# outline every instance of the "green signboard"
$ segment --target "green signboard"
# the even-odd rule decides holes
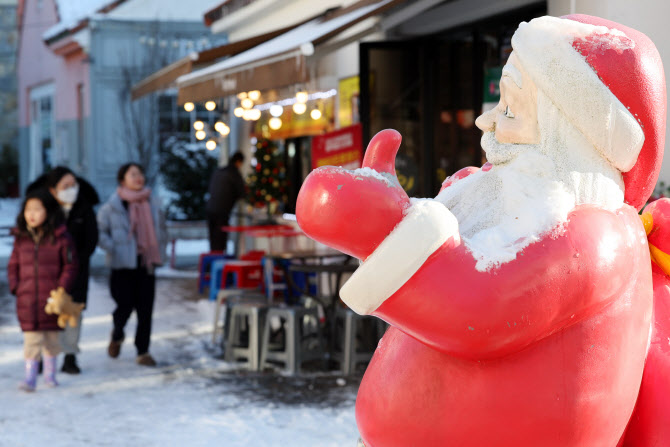
[[[493,67],[485,69],[484,78],[484,88],[483,103],[497,103],[500,98],[500,94],[499,83],[502,73],[502,66],[498,67]]]

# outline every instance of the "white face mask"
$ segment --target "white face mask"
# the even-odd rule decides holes
[[[79,191],[79,185],[74,186],[57,192],[57,199],[61,202],[71,205],[75,203],[77,199]]]

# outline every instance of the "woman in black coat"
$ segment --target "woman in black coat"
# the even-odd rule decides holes
[[[86,304],[87,300],[90,263],[90,258],[95,250],[98,239],[98,230],[96,217],[93,207],[99,203],[99,197],[92,185],[85,180],[76,176],[69,168],[60,166],[54,168],[40,177],[27,188],[27,192],[40,188],[46,188],[57,200],[66,217],[67,230],[73,238],[79,262],[79,266],[72,292],[73,301]],[[78,374],[80,370],[76,361],[76,354],[80,351],[78,346],[82,321],[80,316],[79,324],[75,327],[67,326],[61,334],[61,343],[65,357],[61,371],[72,374]]]

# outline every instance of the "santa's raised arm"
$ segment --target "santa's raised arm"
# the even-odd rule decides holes
[[[354,172],[331,167],[315,171],[304,183],[297,203],[300,227],[316,239],[360,258],[363,263],[341,290],[341,298],[358,313],[376,315],[391,324],[366,373],[357,400],[357,421],[366,447],[419,445],[615,447],[623,433],[637,398],[649,337],[652,300],[651,269],[646,234],[637,214],[654,187],[662,157],[665,122],[665,85],[660,58],[650,39],[635,30],[597,18],[579,15],[562,18],[543,17],[521,25],[512,39],[513,52],[502,72],[500,104],[476,120],[483,133],[482,146],[491,165],[484,169],[469,168],[451,177],[435,199],[408,199],[396,181],[393,160],[401,139],[395,131],[381,131],[369,145],[363,168]]]

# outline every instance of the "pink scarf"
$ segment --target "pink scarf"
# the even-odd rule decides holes
[[[134,234],[136,237],[138,252],[142,257],[147,268],[161,264],[161,258],[154,225],[149,199],[151,192],[151,188],[144,188],[138,191],[132,190],[125,187],[119,186],[117,192],[121,199],[128,202],[128,207],[130,222],[130,234]]]

